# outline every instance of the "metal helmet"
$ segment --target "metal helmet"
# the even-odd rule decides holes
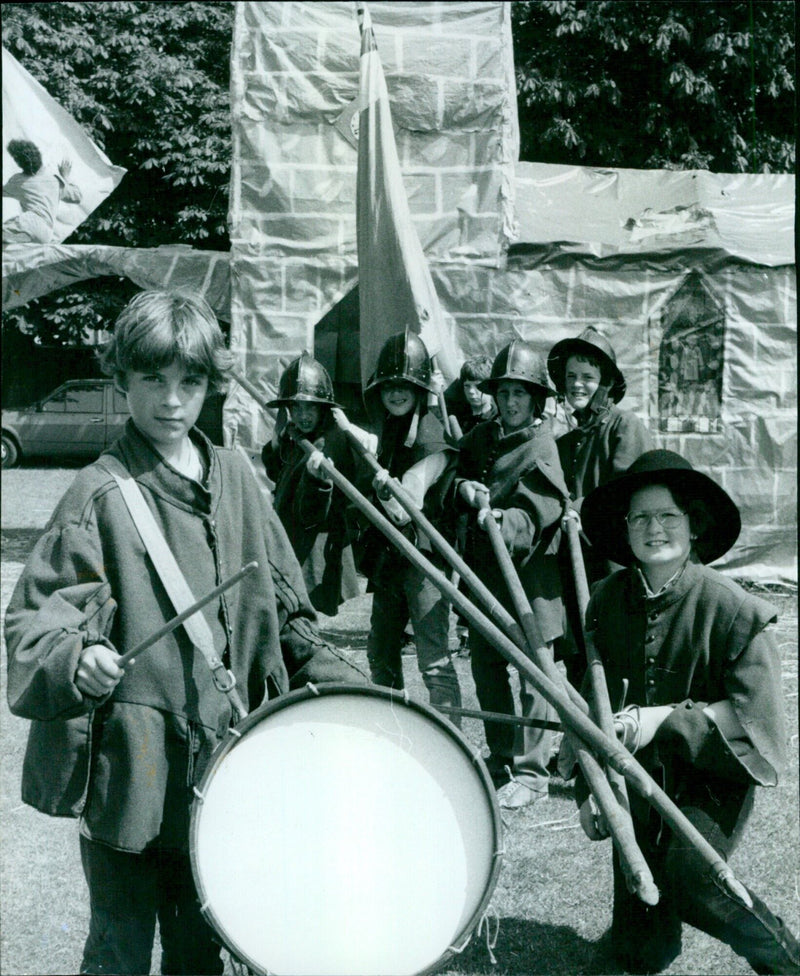
[[[297,401],[325,404],[332,407],[339,406],[334,400],[333,385],[330,376],[324,366],[307,352],[304,352],[285,369],[280,378],[278,396],[267,403],[267,407],[288,406]]]
[[[610,384],[608,394],[609,399],[615,403],[619,402],[625,394],[626,382],[623,375],[616,364],[616,356],[613,348],[606,338],[590,326],[576,337],[562,340],[554,345],[548,356],[547,364],[549,372],[559,394],[565,395],[565,383],[566,367],[569,357],[574,355],[591,358],[599,362],[604,383]]]
[[[543,359],[529,343],[515,339],[498,353],[493,363],[490,377],[479,384],[479,389],[494,396],[496,392],[498,383],[502,380],[514,380],[537,388],[548,396],[556,396],[556,391],[550,387],[547,371]]]
[[[388,339],[380,351],[375,370],[366,387],[366,392],[387,381],[406,381],[426,391],[431,391],[431,364],[429,355],[423,341],[417,334],[406,328],[404,332],[397,333]]]

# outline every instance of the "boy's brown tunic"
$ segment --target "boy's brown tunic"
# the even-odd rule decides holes
[[[32,720],[23,773],[23,800],[49,815],[82,816],[82,833],[119,849],[139,852],[149,845],[187,849],[191,790],[231,721],[228,699],[213,686],[206,660],[193,648],[183,628],[171,632],[131,665],[109,699],[101,702],[85,699],[73,681],[82,649],[101,642],[124,654],[175,615],[114,481],[101,467],[102,459],[79,472],[32,553],[8,606],[5,631],[9,658],[8,697],[12,713]],[[216,650],[234,674],[244,706],[250,711],[268,697],[315,680],[363,681],[363,676],[319,637],[298,564],[279,519],[243,457],[236,451],[216,448],[196,430],[191,435],[209,463],[204,486],[185,477],[165,463],[131,423],[110,451],[131,470],[192,591],[199,597],[254,559],[259,569],[203,611],[214,635]]]

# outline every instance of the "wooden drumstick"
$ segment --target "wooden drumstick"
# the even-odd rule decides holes
[[[243,567],[236,573],[221,583],[189,607],[174,617],[131,650],[127,652],[118,659],[117,665],[122,668],[129,664],[135,658],[179,626],[187,619],[241,580],[245,576],[254,571],[258,568],[258,561],[252,561]]]

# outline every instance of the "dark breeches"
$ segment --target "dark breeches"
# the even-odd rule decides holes
[[[637,837],[662,895],[657,906],[647,906],[628,891],[618,859],[614,850],[614,907],[611,938],[616,956],[630,973],[655,973],[667,967],[681,953],[681,928],[684,921],[730,946],[739,955],[746,959],[757,973],[800,973],[800,949],[794,936],[753,892],[751,909],[717,886],[706,863],[689,843],[662,825],[655,811],[650,811],[646,821],[637,816],[635,821]],[[718,780],[693,785],[676,801],[684,814],[726,861],[737,845],[752,808],[754,788]]]

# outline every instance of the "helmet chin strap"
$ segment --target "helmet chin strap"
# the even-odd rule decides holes
[[[589,410],[596,414],[607,408],[611,386],[611,383],[605,384],[601,383],[596,390],[591,399],[588,405]]]
[[[563,411],[566,425],[569,431],[570,430],[577,428],[578,424],[574,416],[574,412],[567,405],[566,397],[563,395],[559,395],[557,399],[557,404],[560,404]]]
[[[609,396],[612,384],[600,384],[593,395],[584,411],[597,415],[607,408],[609,404]],[[557,400],[561,405],[563,409],[566,423],[568,429],[575,429],[580,425],[579,420],[576,420],[577,411],[568,409],[566,396],[560,395]]]

